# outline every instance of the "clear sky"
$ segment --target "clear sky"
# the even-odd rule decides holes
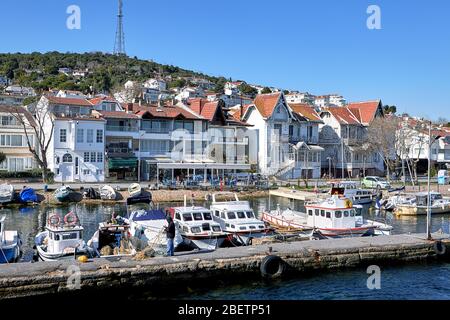
[[[124,27],[127,55],[174,65],[210,74],[242,79],[252,83],[310,92],[314,94],[340,93],[350,101],[356,101],[381,98],[385,104],[396,105],[400,111],[431,118],[450,117],[450,0],[340,0],[292,0],[229,0],[225,1],[205,0],[164,0],[156,1],[124,0]],[[0,52],[45,52],[54,50],[63,52],[112,51],[115,39],[117,0],[2,0],[0,6],[0,18],[2,29],[0,40]],[[67,7],[74,4],[81,8],[81,30],[70,30],[66,27]],[[366,25],[368,5],[377,4],[381,10],[381,30],[369,30]]]

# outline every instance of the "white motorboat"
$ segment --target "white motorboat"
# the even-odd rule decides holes
[[[14,189],[12,185],[10,184],[1,184],[0,187],[0,203],[8,203],[13,201],[14,199]]]
[[[161,210],[151,208],[151,197],[142,197],[140,198],[131,198],[127,199],[127,220],[130,226],[130,232],[132,236],[139,240],[143,247],[148,247],[154,250],[156,254],[165,254],[167,249],[167,241],[165,229],[168,225],[166,218],[166,214]],[[178,230],[175,231],[174,247],[176,249],[184,241]],[[145,208],[137,208],[133,210],[129,210],[129,206],[138,204],[143,203],[149,205]]]
[[[126,220],[121,217],[114,217],[114,215],[110,221],[99,223],[99,227],[87,244],[91,248],[92,248],[98,257],[107,258],[116,258],[131,257],[135,255],[136,251],[131,241],[131,235],[129,231],[130,227]]]
[[[269,212],[262,212],[262,220],[275,228],[289,231],[298,233],[301,237],[311,238],[313,234],[314,228],[307,226],[306,214],[296,211],[294,211],[289,208],[285,210],[281,210],[280,206],[277,204],[277,209]]]
[[[330,191],[330,195],[340,195],[346,198],[351,200],[355,204],[371,204],[376,197],[376,194],[372,190],[359,188],[356,183],[351,181],[340,181],[336,182],[330,182],[331,187]]]
[[[374,234],[377,235],[390,235],[393,228],[391,225],[387,224],[386,220],[381,219],[377,220],[364,219],[362,214],[363,206],[361,205],[354,205],[353,207],[355,208],[356,212],[355,216],[356,220],[356,225],[359,226],[368,225],[372,225],[376,227],[374,230]]]
[[[376,209],[383,209],[387,211],[393,211],[398,206],[396,205],[404,204],[411,205],[415,203],[416,199],[415,195],[411,194],[400,194],[390,197],[386,200],[381,200],[380,203],[379,208]]]
[[[212,202],[210,209],[213,214],[213,219],[220,224],[223,231],[231,233],[236,242],[242,245],[247,245],[251,244],[253,238],[260,238],[268,236],[271,230],[265,226],[264,222],[256,218],[255,214],[248,201],[239,201],[237,194],[228,192],[217,193],[212,194]],[[217,198],[219,196],[226,198],[231,196],[231,200],[218,201]]]
[[[22,242],[19,235],[17,231],[4,231],[5,223],[5,216],[0,218],[0,264],[17,262],[20,258],[22,254],[21,248]]]
[[[420,215],[426,215],[428,207],[428,192],[422,192],[414,194],[412,199],[408,202],[400,202],[395,205],[394,213],[397,215],[413,216]],[[430,208],[432,214],[437,214],[450,213],[450,198],[443,198],[442,194],[438,192],[430,192],[431,203]]]
[[[193,248],[204,250],[214,250],[222,245],[225,240],[230,235],[222,230],[220,224],[214,221],[210,210],[203,207],[197,207],[195,206],[189,207],[185,205],[184,207],[175,207],[168,209],[174,221],[177,230],[181,235],[185,244]]]
[[[140,196],[142,192],[142,188],[141,188],[140,184],[136,183],[132,183],[128,188],[129,196],[132,197],[136,197]]]
[[[38,258],[44,261],[53,261],[74,259],[79,255],[86,255],[91,256],[92,251],[86,244],[82,236],[84,228],[79,223],[78,216],[74,213],[70,212],[63,217],[63,219],[58,215],[53,215],[49,217],[44,231],[36,235],[35,242]]]
[[[110,186],[108,185],[104,185],[99,188],[99,190],[100,198],[103,200],[115,200],[116,198],[116,193],[114,189]]]

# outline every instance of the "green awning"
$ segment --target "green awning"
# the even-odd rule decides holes
[[[136,168],[137,166],[137,158],[116,158],[112,159],[109,159],[108,164],[108,168],[111,169],[115,169],[132,168]]]

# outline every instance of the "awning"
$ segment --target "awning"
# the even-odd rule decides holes
[[[133,157],[129,158],[119,158],[109,159],[108,164],[108,168],[111,169],[116,169],[133,168],[137,167],[137,158]]]

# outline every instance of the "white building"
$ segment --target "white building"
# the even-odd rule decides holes
[[[292,92],[290,93],[285,95],[287,103],[300,104],[308,104],[312,105],[314,104],[315,96],[307,92],[301,93],[303,92]]]
[[[38,103],[36,111],[45,117],[44,128],[45,136],[51,138],[47,155],[50,170],[55,173],[54,177],[55,181],[64,183],[77,182],[103,182],[105,177],[105,156],[104,152],[105,146],[105,120],[102,118],[93,114],[93,104],[86,99],[68,98],[63,98],[51,96],[43,96]]]
[[[199,98],[203,98],[205,97],[205,93],[203,89],[198,87],[187,87],[180,89],[178,94],[175,97],[175,99],[181,102],[184,102],[190,99]]]
[[[167,82],[161,79],[148,79],[148,80],[144,82],[143,86],[144,88],[153,89],[159,91],[163,91],[167,90]]]
[[[29,87],[25,87],[17,85],[11,85],[5,88],[5,93],[9,94],[27,96],[35,96],[36,94],[33,88]]]

